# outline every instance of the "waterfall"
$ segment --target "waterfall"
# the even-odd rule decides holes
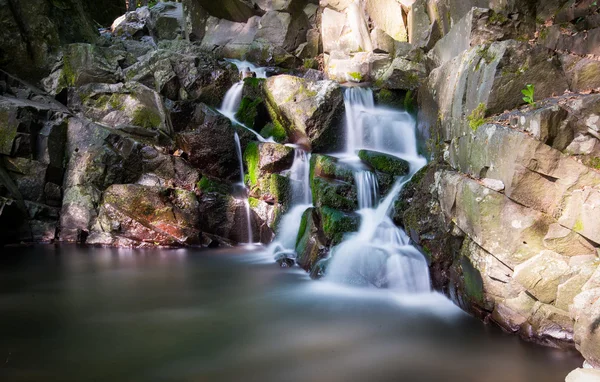
[[[376,174],[359,168],[355,173],[361,219],[359,231],[332,249],[331,257],[326,274],[326,279],[347,284],[391,289],[401,293],[430,291],[430,286],[427,262],[420,252],[410,245],[406,233],[394,225],[390,217],[391,208],[403,186],[413,174],[426,164],[426,160],[417,154],[416,123],[409,113],[391,110],[374,106],[372,90],[361,88],[347,88],[345,92],[347,148],[344,157],[349,158],[355,157],[357,150],[367,149],[393,155],[410,162],[410,174],[397,180],[392,189],[384,199],[378,203],[378,187]]]
[[[218,110],[221,114],[230,119],[233,123],[242,127],[256,136],[257,140],[261,142],[274,142],[273,138],[266,139],[258,133],[237,120],[235,116],[240,106],[243,95],[243,88],[244,82],[243,79],[233,85],[226,93],[221,106]],[[257,78],[266,78],[266,69],[257,67],[249,62],[230,59],[228,61],[236,65],[239,71],[241,76],[243,76],[248,72],[252,72],[256,73]]]
[[[235,117],[241,103],[242,98],[243,84],[243,80],[234,84],[226,93],[221,108],[219,109],[220,113],[227,117],[233,122],[238,123]]]
[[[301,223],[302,216],[305,211],[312,206],[312,197],[309,180],[310,172],[310,154],[298,146],[289,145],[294,147],[295,152],[294,161],[288,175],[291,181],[292,197],[292,205],[290,209],[282,218],[276,238],[270,246],[268,252],[269,256],[292,258],[296,256],[295,250],[296,242]]]
[[[238,185],[240,188],[245,190],[244,195],[242,199],[244,203],[246,217],[247,237],[247,243],[252,245],[253,241],[253,234],[251,222],[251,211],[247,195],[248,191],[245,184],[245,176],[243,162],[243,158],[239,136],[236,131],[234,135],[234,139],[236,144],[237,153],[239,161],[241,179]]]

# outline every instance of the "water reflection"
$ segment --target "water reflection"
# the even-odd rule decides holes
[[[62,246],[3,249],[0,267],[0,360],[9,359],[0,369],[0,381],[397,381],[562,381],[568,372],[581,364],[581,360],[572,354],[533,346],[482,324],[463,313],[439,295],[400,296],[383,291],[359,289],[312,281],[303,272],[278,269],[273,263],[261,263],[264,253],[239,249],[214,251],[182,250],[173,251],[155,250],[140,251]]]

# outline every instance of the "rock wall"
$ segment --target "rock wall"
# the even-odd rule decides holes
[[[593,38],[596,32],[599,8],[594,2],[508,3],[499,8],[486,2],[472,4],[483,8],[449,6],[450,13],[438,12],[452,2],[430,1],[427,8],[447,17],[433,18],[441,37],[428,53],[432,70],[419,89],[419,128],[423,136],[428,137],[433,160],[404,190],[396,206],[396,222],[403,224],[413,240],[420,245],[430,260],[434,286],[443,291],[465,309],[527,339],[555,347],[576,347],[592,367],[600,367],[596,324],[600,318],[599,260],[600,152],[598,116],[600,105],[597,70],[600,66]],[[534,86],[534,100],[526,106],[522,91],[529,84]]]

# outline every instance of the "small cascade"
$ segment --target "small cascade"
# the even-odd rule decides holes
[[[247,238],[247,243],[252,245],[253,241],[253,234],[251,220],[251,211],[250,206],[247,195],[248,191],[245,184],[245,176],[243,162],[243,158],[239,136],[236,131],[234,136],[240,168],[241,179],[238,185],[240,188],[245,190],[243,199],[245,210],[246,216]]]
[[[294,161],[289,173],[289,176],[292,182],[292,206],[288,212],[283,216],[279,226],[280,228],[273,243],[270,245],[268,253],[276,257],[294,258],[296,242],[301,223],[302,216],[305,211],[312,206],[312,197],[309,180],[310,172],[310,153],[297,146],[293,146],[295,151]]]
[[[231,120],[235,122],[236,121],[235,116],[240,105],[241,104],[243,87],[243,82],[237,82],[227,91],[221,107],[219,110],[222,114]]]
[[[233,85],[226,93],[220,109],[218,111],[233,122],[233,123],[242,127],[255,135],[258,141],[263,142],[273,142],[274,140],[270,138],[266,139],[258,133],[237,120],[235,116],[240,106],[243,95],[243,88],[244,82],[241,80]],[[266,72],[264,68],[260,68],[246,61],[232,60],[227,60],[237,66],[241,76],[250,71],[256,73],[257,78],[266,78]]]
[[[377,177],[373,172],[360,169],[355,171],[361,221],[359,231],[334,248],[327,268],[326,279],[336,282],[360,286],[392,289],[400,293],[426,292],[430,290],[428,267],[426,260],[418,250],[409,244],[409,239],[404,231],[395,226],[390,217],[391,208],[403,186],[413,174],[426,164],[426,160],[417,154],[416,123],[410,114],[374,106],[373,94],[370,89],[358,88],[347,88],[345,92],[347,149],[343,156],[347,158],[354,158],[358,150],[368,149],[393,155],[410,162],[410,173],[407,177],[399,178],[393,188],[383,200],[378,203],[379,196]]]
[[[291,167],[289,176],[292,181],[292,205],[301,204],[307,205],[312,204],[312,198],[309,181],[310,169],[310,153],[297,146],[293,146],[295,153],[293,165]]]
[[[376,176],[373,172],[369,171],[360,170],[355,172],[354,176],[356,182],[358,198],[359,210],[368,208],[372,208],[376,206],[379,198],[379,190],[378,181]]]

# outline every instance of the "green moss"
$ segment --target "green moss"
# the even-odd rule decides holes
[[[275,198],[277,202],[285,206],[288,206],[291,200],[291,187],[289,178],[278,174],[272,174],[269,181],[269,193]]]
[[[159,128],[162,122],[162,119],[160,115],[154,111],[148,108],[140,107],[134,111],[132,121],[133,125],[142,127],[147,128]]]
[[[313,58],[308,58],[310,59],[304,59],[303,62],[303,68],[306,69],[316,69],[318,68],[318,64],[317,60]]]
[[[494,24],[501,24],[505,23],[509,21],[507,17],[504,14],[492,11],[492,15],[490,16],[489,21]]]
[[[246,126],[253,129],[255,124],[256,117],[258,116],[258,109],[259,105],[263,102],[261,99],[252,99],[244,97],[241,102],[238,110],[235,116],[237,119],[239,121]]]
[[[578,232],[582,232],[584,230],[584,226],[582,221],[579,218],[575,223],[573,227],[573,231]]]
[[[348,214],[338,210],[327,207],[323,207],[319,209],[321,220],[322,229],[330,244],[335,245],[341,242],[345,233],[351,232],[355,232],[359,229],[360,220],[359,216],[354,214]]]
[[[308,220],[311,216],[313,211],[313,208],[308,208],[303,214],[301,219],[300,228],[299,228],[296,240],[296,247],[297,247],[301,244],[302,238],[306,236],[305,234],[308,224]]]
[[[592,157],[588,162],[588,166],[589,166],[595,169],[600,170],[600,157]]]
[[[339,163],[337,159],[326,155],[319,154],[311,156],[311,179],[316,175],[320,177],[332,179],[336,179],[351,183],[354,181],[354,174],[353,170],[345,165]]]
[[[477,55],[482,58],[481,59],[477,64],[475,69],[479,71],[482,61],[485,61],[486,64],[490,64],[496,57],[494,54],[489,51],[490,46],[488,45],[484,45],[486,46],[481,46],[477,51]]]
[[[481,306],[483,306],[485,302],[483,280],[478,270],[474,267],[469,259],[463,254],[461,261],[461,266],[463,279],[464,283],[465,293],[472,301],[477,302]],[[465,240],[461,252],[466,252],[469,240]]]
[[[259,207],[260,201],[261,200],[252,197],[251,196],[248,200],[250,207],[254,209]]]
[[[258,184],[259,170],[259,150],[257,142],[249,142],[245,150],[243,155],[247,168],[246,182],[251,186],[254,186]]]
[[[69,54],[65,53],[63,57],[63,61],[62,76],[63,85],[67,87],[71,87],[75,85],[76,79],[76,73],[71,62]]]
[[[324,179],[319,177],[313,177],[311,184],[311,190],[313,197],[315,206],[320,207],[328,207],[344,211],[355,211],[358,207],[356,193],[351,184],[344,182],[333,180]]]
[[[395,176],[403,176],[409,174],[409,165],[407,161],[387,154],[366,150],[360,150],[358,153],[359,158],[370,165],[378,171]]]
[[[248,86],[254,89],[260,89],[261,86],[264,81],[264,79],[253,77],[248,77],[244,79],[244,85],[247,86]]]
[[[469,122],[469,126],[473,131],[477,131],[479,127],[487,122],[486,113],[486,106],[484,103],[480,103],[472,112],[467,118],[468,122]]]
[[[362,81],[363,76],[362,75],[360,72],[350,72],[348,73],[349,77],[358,82]]]
[[[211,179],[207,177],[202,177],[198,183],[197,182],[197,187],[199,191],[212,193],[214,192],[222,194],[228,194],[230,191],[228,186],[218,181]]]
[[[403,105],[404,103],[404,108],[406,112],[412,113],[416,113],[417,109],[416,95],[414,91],[412,90],[408,90],[405,95]]]

